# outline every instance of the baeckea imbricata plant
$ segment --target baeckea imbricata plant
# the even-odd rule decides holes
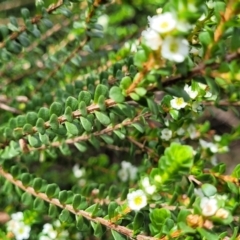
[[[122,240],[126,239],[147,240],[201,240],[230,240],[240,239],[239,219],[239,180],[240,176],[239,153],[234,150],[234,146],[239,146],[240,132],[239,108],[240,104],[240,40],[240,1],[236,0],[167,0],[38,0],[32,1],[23,0],[19,1],[1,1],[0,9],[0,239],[24,240],[83,239]],[[221,123],[220,128],[215,122]]]

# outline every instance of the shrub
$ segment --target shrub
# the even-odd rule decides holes
[[[239,164],[230,172],[229,166],[215,159],[221,154],[229,151],[231,143],[239,139],[240,125],[237,117],[239,101],[239,66],[239,1],[164,0],[66,0],[50,1],[36,0],[35,5],[26,1],[20,1],[14,5],[7,1],[0,4],[5,11],[1,13],[1,19],[7,19],[7,23],[0,25],[1,92],[0,97],[0,200],[0,239],[94,239],[136,239],[141,240],[166,239],[239,239]],[[220,135],[207,119],[206,112],[218,113],[223,118],[230,116],[229,122],[231,129]]]

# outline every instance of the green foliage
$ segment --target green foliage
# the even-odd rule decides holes
[[[119,1],[101,0],[38,0],[34,2],[23,0],[13,4],[9,1],[0,2],[0,150],[0,239],[66,239],[124,239],[239,239],[239,165],[230,166],[214,159],[230,149],[240,137],[239,116],[240,89],[239,54],[239,1],[163,0],[123,0]],[[214,126],[216,119],[229,123],[226,129]]]

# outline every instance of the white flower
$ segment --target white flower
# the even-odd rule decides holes
[[[131,168],[132,164],[131,163],[126,161],[122,161],[121,163],[121,167],[124,169],[128,169]]]
[[[188,132],[191,139],[195,139],[198,135],[198,134],[194,125],[192,124],[190,124],[187,130],[187,132]]]
[[[213,9],[215,5],[216,4],[212,1],[214,0],[208,0],[210,1],[206,1],[206,4],[209,9]]]
[[[228,218],[229,214],[229,211],[226,210],[222,208],[218,209],[215,215],[217,217],[224,219]]]
[[[145,207],[147,204],[147,198],[145,194],[142,190],[137,190],[133,192],[132,192],[127,195],[127,199],[129,208],[136,211],[140,210],[140,209]]]
[[[185,130],[184,128],[180,128],[176,131],[177,135],[178,135],[182,136],[183,134],[184,136]]]
[[[206,94],[203,96],[206,98],[211,98],[212,97],[212,93],[210,91],[206,91]]]
[[[162,43],[162,40],[159,34],[160,33],[158,33],[152,29],[148,28],[148,29],[143,31],[142,34],[142,36],[144,39],[145,44],[153,50],[158,50]]]
[[[144,177],[141,182],[143,187],[144,187],[144,191],[148,194],[151,195],[156,191],[156,187],[155,185],[151,185],[148,177]]]
[[[59,237],[65,239],[70,239],[68,238],[69,236],[69,232],[66,230],[62,231],[59,235]]]
[[[194,47],[192,47],[190,51],[190,53],[194,55],[195,56],[200,56],[200,52],[198,48]]]
[[[178,63],[183,62],[186,57],[189,53],[189,44],[187,40],[179,37],[175,38],[171,36],[167,36],[164,40],[162,44],[161,53],[162,57],[171,61],[177,62]]]
[[[167,33],[171,31],[176,27],[177,21],[176,17],[171,13],[169,12],[165,12],[167,13],[161,13],[163,14],[153,16],[152,18],[148,17],[149,24],[150,28],[160,33]]]
[[[136,179],[138,168],[133,165],[129,162],[123,161],[121,163],[121,168],[118,172],[118,175],[121,180],[121,181],[126,182],[128,180],[132,180]]]
[[[84,176],[86,171],[85,170],[84,168],[80,168],[79,164],[75,164],[72,169],[73,171],[74,176],[77,178],[83,177]]]
[[[202,83],[198,83],[199,87],[204,90],[207,88],[207,85]]]
[[[202,107],[200,103],[196,101],[195,100],[192,104],[192,109],[194,112],[198,112],[202,111]]]
[[[216,166],[218,164],[217,157],[214,155],[213,155],[210,160],[211,164],[214,166]]]
[[[11,219],[15,220],[16,221],[23,221],[24,217],[23,212],[19,212],[11,214]]]
[[[207,149],[208,148],[212,153],[216,153],[218,152],[218,148],[217,145],[211,142],[208,142],[202,139],[200,139],[199,142],[203,149]]]
[[[197,97],[198,93],[198,91],[194,90],[192,90],[192,87],[186,84],[185,83],[184,89],[191,99],[195,99]]]
[[[100,16],[97,21],[98,24],[102,25],[103,29],[106,30],[108,26],[109,20],[109,19],[108,15],[104,14]]]
[[[198,20],[201,21],[205,20],[206,16],[204,13],[203,13]]]
[[[202,215],[207,216],[211,216],[215,214],[217,212],[218,208],[217,200],[214,198],[210,198],[204,197],[201,199],[200,206],[202,211]]]
[[[53,239],[47,236],[41,235],[43,236],[40,236],[39,240],[51,240]]]
[[[219,148],[218,151],[220,153],[225,153],[229,151],[229,150],[228,146],[223,146]]]
[[[55,239],[57,235],[57,231],[53,229],[53,226],[51,224],[47,223],[45,224],[44,224],[42,232],[43,233],[49,236],[50,238]]]
[[[192,28],[190,24],[187,22],[182,21],[178,21],[176,27],[179,31],[183,32],[187,32]]]
[[[20,223],[22,222],[18,221],[11,219],[13,220],[8,221],[7,223],[7,227],[8,231],[12,232],[12,231],[18,227],[19,223]]]
[[[193,12],[197,12],[198,10],[198,9],[194,3],[188,3],[187,7],[189,11]]]
[[[15,236],[16,240],[20,240],[27,239],[30,237],[30,233],[31,229],[30,226],[26,225],[22,222],[18,222],[18,223],[12,231]]]
[[[161,132],[161,139],[168,141],[170,138],[171,140],[172,135],[172,131],[170,129],[166,128],[164,128]]]
[[[122,182],[126,182],[128,180],[129,176],[128,172],[124,169],[122,167],[118,172],[118,176],[121,180]]]
[[[217,142],[221,141],[221,136],[217,135],[214,135],[214,140]]]
[[[42,0],[35,0],[35,4],[36,6],[40,6],[44,5],[44,1]]]
[[[183,108],[188,104],[183,100],[185,99],[181,98],[174,97],[170,102],[170,103],[172,107],[173,108],[179,110],[182,108]]]

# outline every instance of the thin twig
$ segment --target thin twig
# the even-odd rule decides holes
[[[137,116],[133,119],[130,119],[118,124],[114,126],[110,126],[100,131],[96,132],[93,133],[89,135],[85,135],[72,138],[66,140],[64,143],[69,144],[74,144],[81,141],[86,141],[90,139],[92,135],[95,136],[100,136],[104,134],[108,134],[114,131],[123,127],[123,126],[127,126],[132,124],[135,122],[139,121],[142,117],[147,118],[151,116],[151,114],[149,113],[145,113],[145,114]],[[46,146],[44,145],[38,148],[29,148],[30,151],[42,150],[47,148],[50,147],[57,147],[61,146],[63,142],[59,141],[55,141],[57,142],[52,142],[48,145]]]
[[[17,114],[21,114],[22,112],[19,110],[9,106],[3,103],[0,103],[0,109],[4,109],[3,110]]]

